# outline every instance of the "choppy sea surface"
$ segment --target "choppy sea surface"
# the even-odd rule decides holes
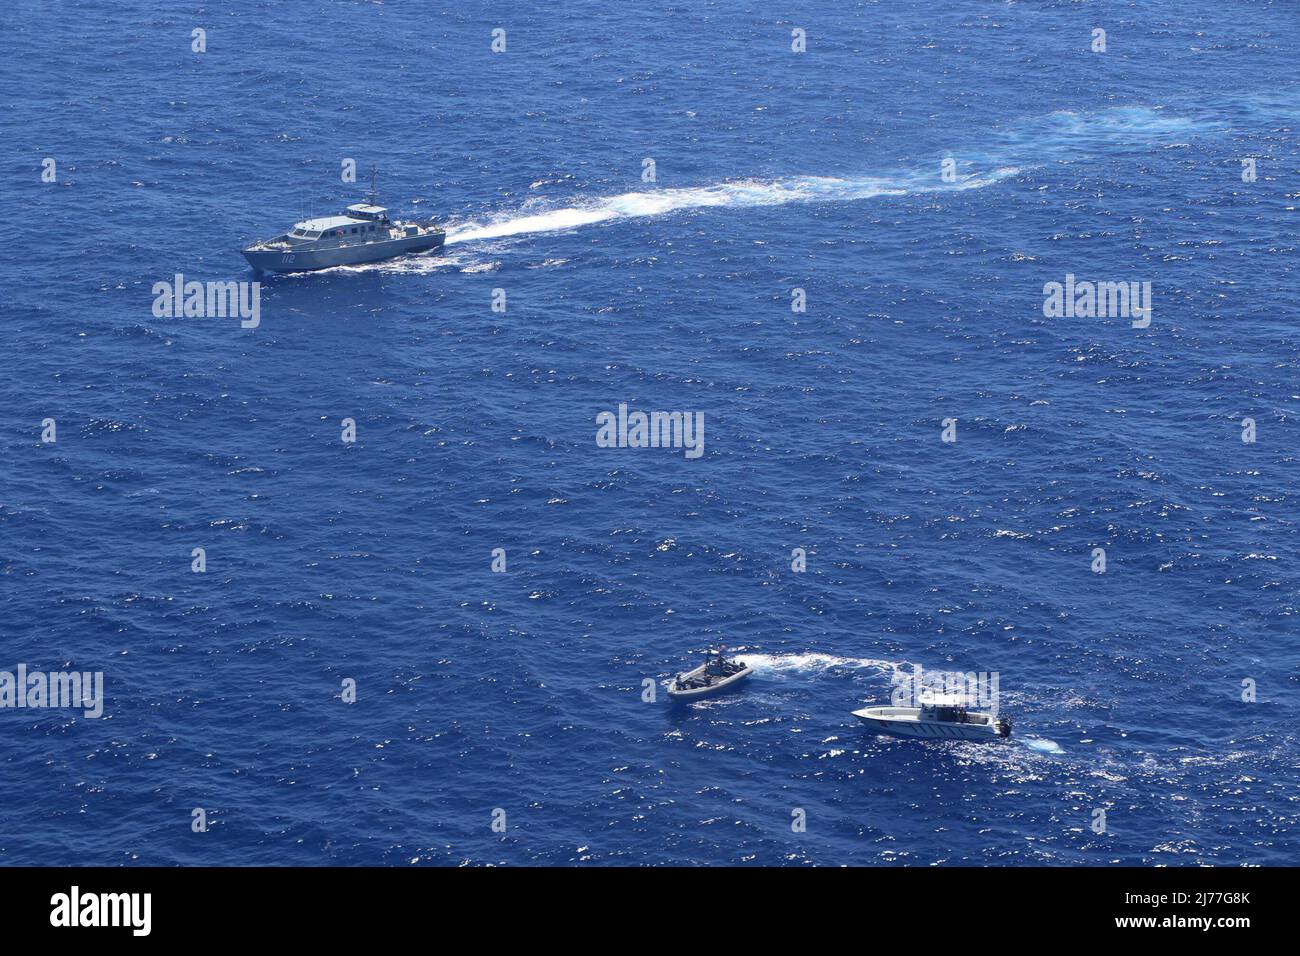
[[[497,5],[393,2],[19,3],[0,10],[0,81],[0,149],[11,242],[0,268],[0,669],[103,671],[105,712],[0,708],[0,862],[11,864],[1294,864],[1298,824],[1297,235],[1300,22],[1291,3],[878,2]],[[239,247],[360,199],[372,164],[389,207],[446,221],[446,253],[262,282],[258,328],[227,318],[155,318],[152,287],[162,280],[252,280]],[[866,734],[849,712],[889,697],[893,675],[916,668],[998,673],[1010,743],[914,742]],[[595,415],[620,404],[704,413],[705,450],[597,448]],[[1045,282],[1150,281],[1152,320],[1044,316]],[[758,669],[742,693],[670,707],[661,684],[721,640]],[[356,159],[362,182],[341,183],[343,159]]]

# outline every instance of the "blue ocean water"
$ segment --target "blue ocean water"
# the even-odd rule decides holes
[[[64,710],[0,709],[0,862],[12,864],[1276,864],[1296,861],[1298,759],[1296,202],[1300,194],[1296,9],[1291,3],[756,3],[498,5],[400,2],[17,3],[0,10],[0,147],[13,244],[0,269],[6,344],[0,364],[0,668],[104,671],[105,717]],[[256,330],[229,319],[155,319],[154,282],[252,279],[238,248],[360,198],[366,186],[339,181],[344,158],[377,167],[388,206],[445,218],[447,254],[264,281]],[[1017,735],[1005,745],[900,741],[863,733],[849,711],[888,698],[894,674],[914,668],[996,672]],[[595,415],[619,405],[704,412],[705,452],[597,448]],[[1044,317],[1043,286],[1066,278],[1153,283],[1152,320]],[[758,668],[744,692],[683,707],[641,696],[721,640]]]

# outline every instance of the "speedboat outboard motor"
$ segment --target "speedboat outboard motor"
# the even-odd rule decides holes
[[[1010,720],[1004,717],[999,717],[995,723],[995,728],[997,732],[998,736],[1006,738],[1010,736],[1011,730],[1011,724]]]

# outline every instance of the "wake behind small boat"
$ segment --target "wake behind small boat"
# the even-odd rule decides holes
[[[903,737],[989,741],[1010,737],[1011,721],[990,712],[969,710],[967,697],[957,694],[928,694],[921,697],[920,707],[877,706],[864,708],[851,712],[861,721],[879,732]]]
[[[676,676],[669,686],[667,692],[673,699],[692,699],[714,694],[739,683],[752,674],[753,669],[742,661],[725,659],[724,648],[720,647],[716,652],[710,652],[706,662],[693,670]]]
[[[267,240],[258,241],[243,249],[242,253],[255,272],[293,273],[379,261],[406,254],[442,248],[446,233],[433,221],[404,221],[390,218],[386,208],[376,205],[376,195],[373,184],[366,202],[349,205],[344,215],[303,220],[295,224],[290,231]]]

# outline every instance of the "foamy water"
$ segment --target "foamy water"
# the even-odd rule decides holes
[[[574,229],[624,219],[656,217],[695,209],[775,206],[796,203],[848,202],[921,193],[958,191],[990,186],[1020,174],[1026,168],[1104,143],[1149,141],[1174,134],[1193,135],[1212,129],[1205,122],[1147,107],[1119,107],[1089,114],[1060,111],[1029,121],[995,138],[994,156],[979,149],[956,151],[953,157],[962,171],[954,182],[942,181],[937,163],[884,175],[841,178],[809,175],[772,180],[746,180],[695,187],[652,189],[592,199],[538,211],[508,211],[489,216],[486,222],[473,221],[451,225],[446,238],[447,245]],[[969,157],[979,157],[982,169]]]
[[[757,674],[766,674],[779,676],[800,673],[816,674],[834,670],[875,670],[891,675],[912,665],[907,662],[872,658],[844,657],[821,653],[766,654],[743,652],[736,652],[734,656],[753,667]]]
[[[503,238],[525,234],[561,231],[623,219],[650,218],[701,208],[741,208],[803,203],[858,201],[883,196],[902,196],[917,192],[954,191],[991,185],[1019,172],[1016,167],[1005,167],[981,174],[968,173],[954,183],[944,183],[935,171],[927,174],[916,172],[889,177],[840,178],[809,176],[770,181],[745,181],[690,188],[672,188],[625,193],[544,211],[521,214],[507,212],[484,223],[474,222],[454,225],[448,230],[447,245]]]
[[[1036,753],[1052,755],[1062,755],[1064,751],[1059,744],[1052,740],[1037,738],[1023,738],[1021,742],[1025,745],[1026,748]]]

